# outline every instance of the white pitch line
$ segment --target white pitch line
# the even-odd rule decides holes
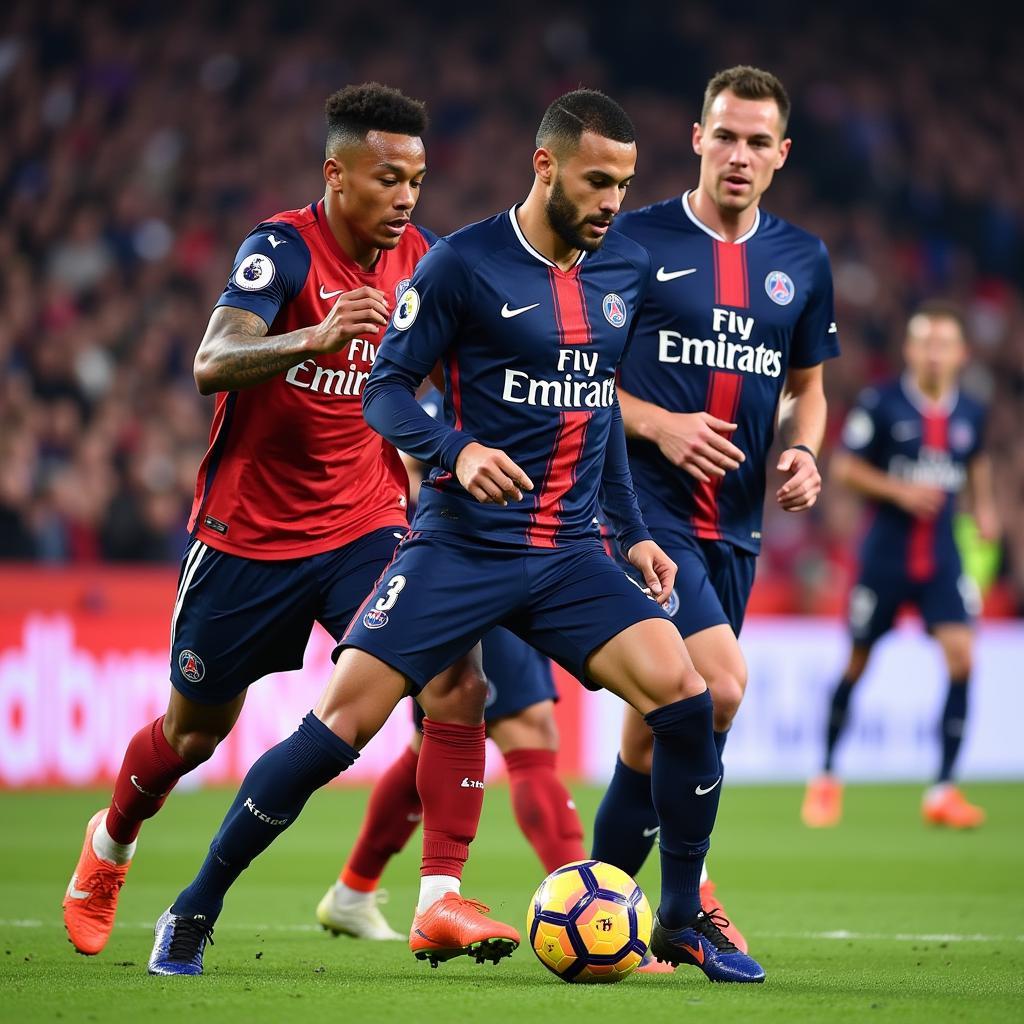
[[[843,930],[813,932],[761,932],[755,934],[761,939],[849,941],[944,942],[1005,942],[1024,943],[1024,934],[1012,935],[972,933],[902,933],[858,932]],[[255,933],[301,933],[322,931],[321,926],[309,924],[257,924],[233,922],[228,921],[216,926],[219,931],[245,931]],[[0,928],[42,929],[64,927],[60,921],[32,919],[0,919]],[[115,926],[119,929],[153,930],[153,922],[118,922]]]

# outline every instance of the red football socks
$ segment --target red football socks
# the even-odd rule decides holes
[[[587,859],[583,844],[583,829],[574,801],[556,773],[557,752],[544,749],[515,749],[504,754],[509,776],[512,805],[518,824],[548,872],[570,862]]]
[[[135,840],[144,821],[157,813],[178,780],[190,770],[186,764],[168,743],[163,733],[163,715],[134,734],[128,746],[115,785],[113,797],[106,821],[107,832],[116,843],[127,844]]]
[[[407,746],[402,754],[380,777],[372,790],[360,834],[345,866],[339,876],[339,881],[352,889],[363,892],[374,890],[390,858],[402,850],[417,827],[422,817],[422,809],[417,788],[417,753]]]
[[[482,809],[485,759],[485,726],[481,724],[472,726],[435,722],[426,717],[423,722],[423,741],[418,761],[416,783],[422,803],[424,830],[421,875],[446,875],[461,879],[463,866],[468,857],[468,848],[476,834]]]

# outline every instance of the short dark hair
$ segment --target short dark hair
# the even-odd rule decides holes
[[[582,134],[588,131],[617,142],[630,143],[635,141],[635,130],[628,116],[620,105],[602,92],[588,89],[579,89],[562,96],[552,102],[543,115],[536,136],[536,146],[558,151],[577,147]]]
[[[965,314],[961,307],[951,300],[937,298],[924,301],[915,308],[908,319],[908,323],[920,315],[931,319],[947,319],[953,321],[958,327],[962,338],[966,341],[967,335],[967,328]]]
[[[718,72],[709,80],[705,90],[700,123],[705,124],[712,104],[719,94],[727,90],[742,99],[756,100],[765,99],[774,99],[779,111],[781,136],[785,136],[791,108],[790,98],[780,80],[773,73],[747,65],[738,65]]]
[[[426,131],[428,120],[424,103],[410,98],[397,89],[375,82],[345,86],[331,95],[325,101],[325,116],[327,124],[326,151],[329,155],[338,148],[365,139],[368,132],[373,130],[420,137]]]

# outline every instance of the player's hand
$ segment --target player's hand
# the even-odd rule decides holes
[[[994,508],[988,505],[977,505],[973,511],[973,515],[979,538],[990,543],[1000,539],[1000,526],[998,514]]]
[[[674,586],[677,570],[677,566],[653,540],[645,540],[632,545],[627,555],[628,560],[643,576],[647,590],[662,607],[668,604]]]
[[[737,429],[737,424],[722,420],[705,411],[694,413],[666,413],[658,425],[656,438],[659,449],[668,461],[681,468],[703,483],[714,477],[723,477],[727,471],[734,470],[745,460],[744,453],[727,438]]]
[[[354,290],[343,293],[322,322],[313,329],[313,339],[310,350],[319,353],[337,352],[356,337],[379,334],[388,324],[389,311],[386,294],[375,288],[364,286]]]
[[[525,472],[501,450],[487,447],[477,442],[471,442],[460,452],[455,465],[456,476],[466,491],[480,503],[491,503],[506,506],[509,502],[522,500],[524,492],[532,491],[534,485]]]
[[[941,488],[909,482],[901,484],[896,496],[896,503],[913,518],[923,520],[932,520],[938,515],[945,503],[947,495]]]
[[[808,510],[814,505],[821,490],[821,477],[814,457],[808,452],[799,449],[789,448],[782,452],[777,467],[780,472],[788,474],[788,478],[776,492],[778,504],[786,511],[795,512]]]

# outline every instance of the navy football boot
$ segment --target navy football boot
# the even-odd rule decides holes
[[[154,946],[148,964],[149,973],[155,975],[201,975],[203,971],[203,955],[207,942],[213,944],[212,934],[213,929],[202,915],[190,917],[176,915],[167,909],[156,922]]]
[[[669,930],[655,917],[649,951],[657,960],[675,965],[690,965],[698,967],[713,982],[763,983],[765,979],[765,971],[753,958],[741,952],[720,930],[729,923],[714,912],[707,914],[702,910],[690,924],[680,929]]]

